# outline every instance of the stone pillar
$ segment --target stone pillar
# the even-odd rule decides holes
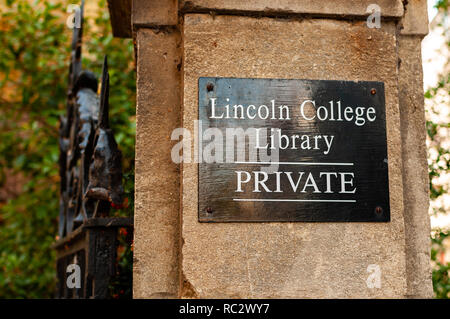
[[[409,1],[405,8],[405,14],[399,24],[400,30],[398,38],[399,72],[399,98],[402,135],[403,178],[404,190],[405,228],[406,244],[407,298],[431,298],[433,294],[431,282],[430,257],[430,223],[428,214],[429,198],[429,179],[427,166],[425,118],[423,92],[423,80],[421,53],[421,41],[428,32],[427,8],[426,1]]]
[[[381,0],[376,3],[381,9],[381,28],[369,28],[366,23],[368,6],[374,1],[318,1],[259,0],[255,1],[171,0],[132,0],[131,27],[115,22],[115,28],[130,28],[136,43],[137,75],[136,195],[134,259],[134,296],[138,298],[184,297],[191,298],[384,298],[432,297],[429,259],[428,188],[425,137],[420,41],[427,32],[426,1]],[[176,165],[171,160],[171,150],[175,142],[170,137],[174,128],[181,127],[194,131],[194,120],[198,119],[198,77],[272,78],[359,81],[382,81],[385,85],[387,141],[391,218],[387,223],[356,222],[352,223],[269,222],[261,223],[199,223],[198,218],[198,165],[191,163]],[[367,283],[369,265],[376,265],[381,272],[381,287],[370,287]]]
[[[132,12],[132,20],[136,42],[137,76],[136,140],[135,199],[135,223],[140,226],[135,228],[133,278],[134,287],[133,292],[135,298],[173,298],[179,296],[180,255],[179,244],[181,238],[179,229],[180,219],[180,167],[172,162],[171,157],[172,142],[170,137],[173,129],[181,126],[181,38],[177,23],[178,18],[176,7],[165,7],[163,1],[133,1]]]

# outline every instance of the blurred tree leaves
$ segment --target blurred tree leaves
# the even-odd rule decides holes
[[[45,298],[53,296],[55,285],[55,256],[51,246],[57,233],[57,225],[59,190],[58,157],[59,152],[57,140],[60,115],[65,113],[65,106],[71,38],[72,31],[66,25],[68,1],[58,0],[52,1],[0,0],[0,133],[0,169],[3,173],[6,169],[24,174],[27,180],[20,195],[0,205],[0,288],[0,298]],[[131,216],[133,211],[134,189],[135,88],[135,76],[133,44],[131,40],[115,39],[112,35],[106,1],[100,0],[96,18],[85,14],[83,45],[83,68],[100,74],[104,55],[107,54],[110,66],[110,119],[119,147],[123,153],[124,185],[130,206],[115,214]],[[5,182],[7,178],[1,178],[0,183]]]
[[[438,231],[432,235],[432,239],[431,258],[433,261],[432,276],[434,292],[436,298],[445,299],[449,299],[450,285],[449,275],[450,269],[450,263],[446,263],[441,261],[441,256],[445,254],[445,250],[444,241],[450,239],[450,235],[448,232]]]
[[[448,192],[449,185],[442,185],[439,181],[439,177],[444,174],[448,174],[450,166],[450,158],[449,149],[445,147],[439,132],[450,128],[450,123],[441,120],[438,122],[428,119],[426,123],[429,144],[428,148],[429,154],[429,180],[430,198],[432,201],[437,199]],[[442,298],[446,299],[450,298],[450,281],[449,276],[450,266],[450,262],[445,262],[444,257],[447,248],[445,244],[450,238],[450,233],[448,229],[433,230],[431,237],[432,245],[431,251],[433,287],[436,298]],[[425,98],[433,100],[439,105],[440,101],[437,97],[441,94],[447,98],[443,100],[447,102],[450,95],[450,74],[441,74],[440,79],[436,85],[425,92]],[[435,7],[439,10],[438,15],[442,18],[437,25],[443,27],[443,35],[448,38],[448,29],[446,28],[448,16],[448,11],[449,5],[448,0],[437,0]],[[433,115],[439,115],[439,113],[432,107],[426,111],[429,119]],[[444,207],[439,207],[433,211],[435,214],[439,212],[446,213]],[[447,46],[450,46],[450,42],[447,41]]]

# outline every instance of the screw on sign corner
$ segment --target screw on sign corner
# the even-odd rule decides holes
[[[374,95],[376,94],[376,89],[372,88],[370,92],[373,96]]]
[[[378,205],[375,209],[375,214],[379,216],[381,216],[383,213],[383,208],[379,206]]]
[[[209,92],[213,90],[214,89],[214,85],[212,83],[208,83],[206,87],[207,91]]]
[[[207,207],[206,210],[206,211],[208,214],[212,214],[213,213],[213,209],[211,207]]]

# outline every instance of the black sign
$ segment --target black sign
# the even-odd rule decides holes
[[[283,221],[326,222],[386,222],[390,220],[384,84],[380,82],[275,79],[199,78],[199,121],[196,128],[196,158],[199,164],[199,222],[260,222]]]

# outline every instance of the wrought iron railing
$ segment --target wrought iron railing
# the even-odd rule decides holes
[[[60,175],[61,179],[59,225],[59,240],[54,244],[57,254],[57,268],[58,286],[56,295],[60,298],[109,298],[108,286],[115,273],[118,228],[132,228],[132,219],[123,217],[109,217],[110,208],[121,208],[124,196],[122,185],[122,171],[121,160],[122,156],[109,125],[109,78],[107,58],[104,59],[101,81],[101,89],[100,98],[97,94],[98,84],[95,75],[90,71],[82,70],[81,59],[83,12],[84,3],[82,3],[79,13],[80,24],[73,29],[73,33],[67,102],[67,115],[61,118],[60,133]],[[80,276],[73,286],[67,282],[72,279],[71,275]]]

